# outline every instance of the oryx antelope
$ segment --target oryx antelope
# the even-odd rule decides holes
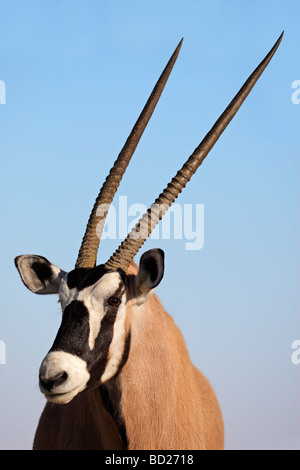
[[[61,324],[53,344],[40,366],[39,375],[40,390],[48,400],[39,422],[34,441],[34,449],[222,449],[224,445],[223,421],[218,401],[210,384],[191,362],[183,337],[171,317],[164,310],[154,291],[164,275],[164,254],[159,248],[142,254],[138,269],[133,259],[156,225],[194,174],[237,111],[270,61],[281,41],[283,33],[265,58],[251,75],[197,148],[125,240],[105,264],[96,265],[98,248],[106,214],[133,153],[157,103],[178,55],[182,40],[179,44],[158,81],[130,135],[102,187],[90,216],[75,267],[68,273],[52,264],[45,257],[34,255],[20,255],[14,261],[25,286],[36,294],[58,294],[62,310]]]

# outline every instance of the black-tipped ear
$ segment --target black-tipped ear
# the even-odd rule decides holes
[[[58,293],[61,280],[66,273],[59,268],[50,263],[46,258],[36,255],[22,255],[15,258],[15,265],[18,270],[22,280],[26,287],[33,292],[39,294],[51,294]]]
[[[140,260],[139,271],[136,278],[136,293],[137,297],[147,300],[149,292],[153,289],[160,283],[163,277],[164,271],[164,252],[159,249],[152,249],[143,254]]]

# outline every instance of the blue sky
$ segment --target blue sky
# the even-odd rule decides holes
[[[151,204],[191,153],[284,29],[285,34],[279,50],[239,112],[178,200],[178,204],[204,204],[204,247],[197,251],[186,251],[185,240],[148,240],[141,251],[156,247],[162,248],[167,256],[165,276],[157,291],[165,307],[181,328],[194,363],[208,376],[218,395],[225,421],[227,449],[300,448],[300,366],[293,365],[291,344],[300,337],[299,302],[299,165],[300,147],[299,142],[300,104],[293,103],[293,83],[299,79],[299,5],[297,1],[169,1],[100,1],[64,0],[57,2],[0,0],[0,79],[6,83],[6,104],[0,105],[0,178],[1,254],[0,339],[6,346],[6,365],[0,364],[0,449],[29,449],[44,401],[39,391],[37,377],[39,365],[52,343],[61,319],[56,297],[36,297],[24,288],[13,265],[14,256],[24,253],[41,254],[67,271],[73,268],[92,204],[103,181],[125,141],[155,82],[180,39],[184,37],[181,52],[165,90],[115,197],[127,196],[128,204]],[[105,262],[120,240],[104,240],[100,247],[98,262]]]

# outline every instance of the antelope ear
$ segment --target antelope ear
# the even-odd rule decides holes
[[[66,272],[50,263],[45,257],[34,255],[22,255],[15,258],[15,264],[18,271],[23,282],[28,289],[37,294],[51,294],[58,293],[60,283]]]
[[[138,303],[141,304],[147,300],[151,294],[153,289],[159,284],[163,277],[164,271],[164,252],[159,249],[152,249],[143,254],[140,260],[139,271],[136,277],[136,294]]]

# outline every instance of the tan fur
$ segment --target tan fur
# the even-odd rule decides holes
[[[167,315],[157,297],[153,295],[146,304],[139,308],[133,307],[127,310],[128,322],[131,326],[132,342],[129,358],[121,373],[122,387],[122,410],[126,425],[126,430],[130,449],[166,450],[173,449],[181,450],[206,449],[222,449],[224,445],[224,438],[223,421],[218,402],[213,390],[207,380],[192,364],[182,335],[171,317]]]
[[[131,331],[131,345],[128,359],[120,374],[122,394],[121,405],[130,450],[165,450],[224,449],[224,433],[222,416],[217,399],[212,388],[207,380],[192,364],[182,335],[172,319],[164,310],[157,297],[154,293],[146,303],[138,307],[132,299],[127,303],[126,329]],[[81,393],[66,405],[55,405],[47,403],[39,423],[34,443],[34,449],[122,449],[122,443],[115,424],[102,405],[99,390],[95,390]],[[137,274],[138,269],[133,262],[126,274]]]

